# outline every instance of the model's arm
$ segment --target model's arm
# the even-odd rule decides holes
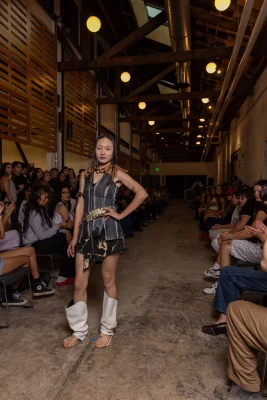
[[[14,200],[10,192],[10,181],[8,177],[3,177],[2,182],[3,189],[5,192],[8,199],[10,203],[14,203]]]
[[[114,210],[110,209],[108,214],[106,214],[104,218],[112,217],[118,220],[125,218],[128,215],[138,208],[141,204],[148,196],[147,192],[145,190],[139,183],[134,180],[126,173],[120,170],[117,171],[116,179],[115,181],[120,183],[122,184],[132,191],[135,195],[133,199],[129,205],[127,207],[121,214],[116,213]]]
[[[231,224],[221,225],[220,224],[212,226],[211,230],[226,229],[231,229],[235,228],[238,222],[238,219],[236,218],[234,218],[232,223]]]

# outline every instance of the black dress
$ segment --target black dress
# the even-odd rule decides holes
[[[122,230],[119,222],[111,217],[106,220],[101,216],[90,221],[84,220],[81,224],[76,249],[77,253],[80,253],[84,255],[84,269],[110,255],[123,252],[124,248],[124,240]],[[116,197],[119,189],[113,180],[112,176],[107,173],[106,172],[96,184],[93,183],[93,172],[85,175],[84,190],[83,194],[84,200],[84,217],[92,211],[101,208],[115,206]]]

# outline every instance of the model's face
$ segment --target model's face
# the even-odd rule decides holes
[[[51,176],[49,172],[46,172],[44,176],[44,181],[48,183],[51,179]]]
[[[40,179],[43,177],[43,173],[42,169],[38,169],[37,174],[37,178]]]
[[[258,185],[255,185],[254,188],[254,196],[256,201],[261,201],[260,195],[262,187]]]
[[[6,172],[9,176],[12,172],[12,165],[10,164],[9,163],[6,167]]]
[[[17,166],[13,168],[13,170],[14,174],[19,175],[22,173],[22,166],[23,165],[19,164]]]
[[[216,193],[219,197],[222,193],[222,188],[219,186],[217,186],[216,189]]]
[[[235,206],[239,204],[239,197],[238,197],[234,195],[232,197],[232,204]]]
[[[113,143],[107,138],[103,138],[98,141],[96,147],[96,157],[99,163],[104,165],[110,163],[112,160],[114,147],[113,149]]]
[[[63,188],[61,194],[61,199],[64,203],[65,202],[70,200],[70,192],[68,188]]]
[[[42,207],[46,206],[48,202],[49,199],[48,194],[49,193],[45,192],[39,197],[41,198],[37,201],[39,206]]]
[[[247,201],[247,197],[244,197],[240,196],[239,199],[239,203],[241,207],[245,205]]]

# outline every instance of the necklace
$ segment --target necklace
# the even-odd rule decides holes
[[[109,164],[103,167],[95,166],[93,169],[93,171],[97,173],[98,174],[103,173],[101,174],[108,173],[109,173],[110,169],[111,171],[113,167],[111,164]]]

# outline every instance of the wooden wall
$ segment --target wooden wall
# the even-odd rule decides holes
[[[64,121],[65,125],[65,132],[67,132],[67,121],[71,121],[72,125],[72,137],[70,138],[66,137],[66,151],[84,156],[91,157],[96,136],[96,103],[95,92],[96,88],[95,79],[89,71],[72,71],[64,73],[65,105],[64,109],[65,111]]]
[[[0,138],[35,146],[50,151],[55,151],[57,147],[57,54],[56,37],[29,8],[20,0],[0,0]]]

